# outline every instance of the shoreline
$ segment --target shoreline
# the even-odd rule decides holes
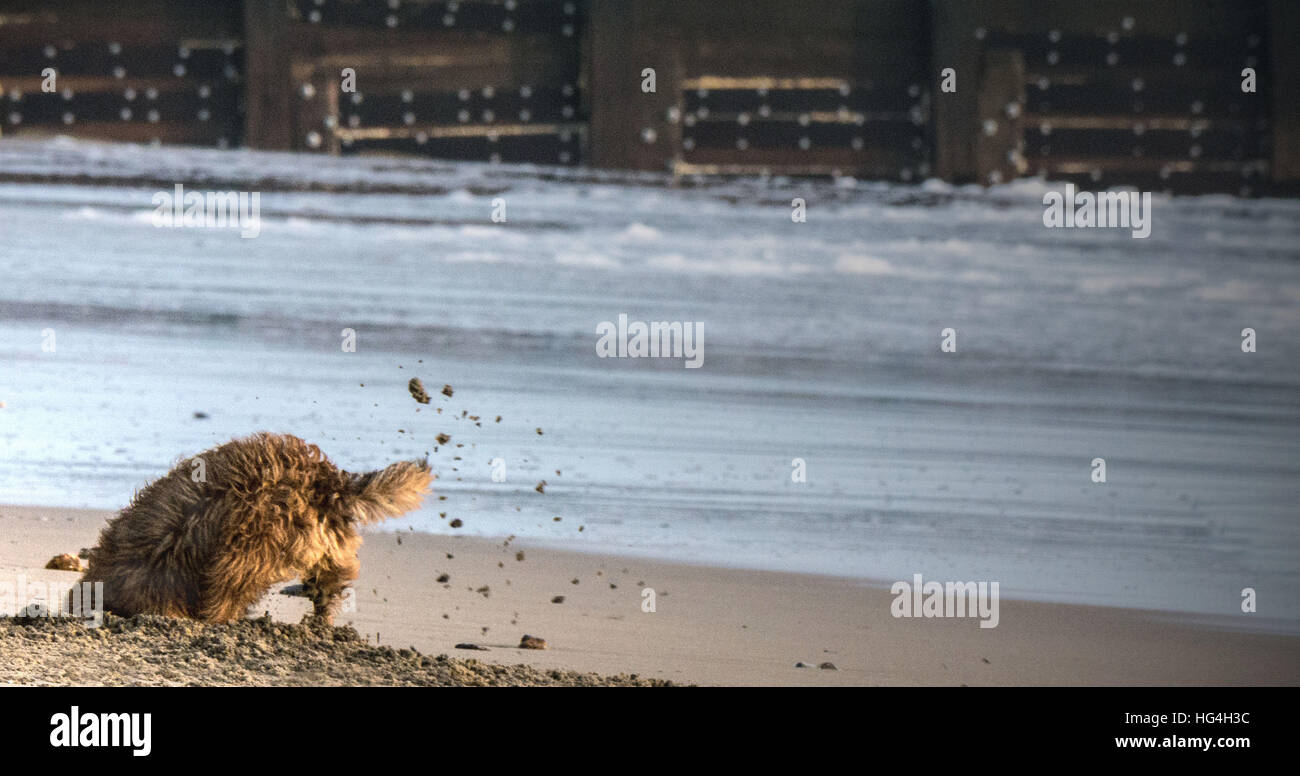
[[[709,566],[551,548],[546,545],[390,530],[366,532],[353,612],[340,613],[335,624],[352,624],[367,642],[506,665],[525,664],[541,669],[636,675],[687,684],[835,685],[1082,684],[1123,685],[1300,685],[1300,637],[1245,631],[1186,621],[1171,622],[1163,612],[1001,598],[999,627],[982,630],[972,618],[894,618],[890,613],[891,593],[870,580]],[[0,578],[71,582],[74,573],[42,569],[51,556],[92,546],[109,511],[0,505]],[[279,593],[290,581],[273,589],[258,605],[278,622],[298,623],[309,607],[306,600]],[[544,652],[516,648],[523,633],[547,639]],[[643,589],[654,590],[655,612],[642,611]],[[459,643],[476,643],[488,651],[456,650]],[[830,662],[836,670],[815,667]]]
[[[1230,615],[1184,610],[1150,608],[1054,599],[1047,595],[1013,589],[1009,592],[1002,590],[999,595],[1002,601],[1087,608],[1133,614],[1156,621],[1222,631],[1281,636],[1300,636],[1300,623],[1280,618],[1254,617],[1248,619]],[[557,541],[531,539],[531,546],[549,551],[607,558],[621,558],[652,563],[669,563],[673,565],[721,572],[758,572],[855,583],[861,587],[888,594],[895,581],[880,577],[856,576],[835,573],[766,568],[739,563],[731,564],[684,559],[676,560],[650,553],[623,552],[605,547],[564,547]],[[490,542],[505,540],[504,536],[464,535],[468,539]],[[443,535],[414,531],[418,535],[442,538],[450,538]],[[370,532],[374,535],[395,533],[381,528]],[[521,539],[514,542],[521,547]]]
[[[1001,600],[1028,603],[1084,607],[1136,614],[1152,620],[1213,630],[1281,636],[1300,636],[1300,621],[1254,615],[1248,618],[1233,615],[1184,609],[1165,609],[1146,606],[1131,606],[1086,600],[1073,600],[1003,586],[1000,592]],[[588,546],[580,544],[565,545],[564,540],[528,537],[514,539],[514,545],[552,552],[611,559],[621,558],[644,563],[672,565],[725,572],[759,572],[847,582],[887,593],[896,580],[880,577],[795,569],[766,567],[739,562],[731,563],[691,558],[670,558],[667,552],[640,552],[611,543]],[[464,539],[491,544],[505,540],[507,535],[438,534],[412,528],[404,528],[395,523],[381,523],[367,529],[366,536],[409,535],[425,536],[437,539]],[[4,509],[73,512],[96,512],[108,515],[116,514],[116,509],[80,506],[13,504],[0,502],[0,514]]]

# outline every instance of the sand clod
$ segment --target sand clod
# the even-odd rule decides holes
[[[64,553],[50,559],[43,568],[51,570],[59,570],[80,572],[82,568],[80,560],[76,554],[70,553]]]
[[[421,404],[426,404],[430,403],[430,398],[425,389],[420,379],[412,377],[408,384],[408,389],[414,399]]]

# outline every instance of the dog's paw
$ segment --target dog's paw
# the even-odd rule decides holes
[[[332,627],[334,623],[334,618],[333,614],[327,613],[323,614],[313,613],[309,613],[302,619],[302,624],[314,627],[325,628]]]

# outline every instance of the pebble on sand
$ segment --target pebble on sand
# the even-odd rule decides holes
[[[523,649],[535,649],[542,650],[547,649],[547,644],[545,640],[541,638],[525,634],[522,637],[518,648]]]
[[[453,396],[453,390],[452,386],[445,384],[441,392],[444,396],[451,397]]]

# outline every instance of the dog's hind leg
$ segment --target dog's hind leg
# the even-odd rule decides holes
[[[326,555],[316,566],[304,573],[302,579],[305,590],[313,604],[315,616],[327,623],[332,623],[333,615],[348,584],[359,576],[360,562],[354,555],[334,556]]]
[[[211,622],[227,622],[244,618],[249,608],[265,594],[275,582],[287,575],[280,573],[276,566],[270,563],[260,563],[250,558],[234,553],[214,560],[206,573],[201,607],[197,618]]]

